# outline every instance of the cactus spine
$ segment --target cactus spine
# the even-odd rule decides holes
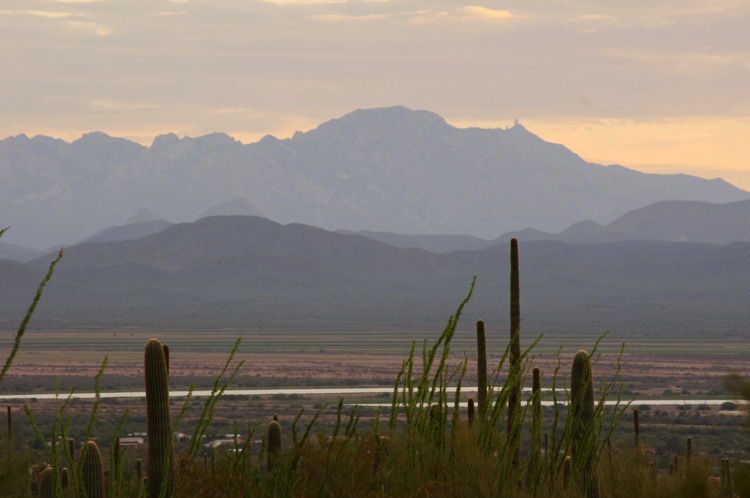
[[[477,347],[477,368],[478,382],[477,401],[479,405],[479,411],[480,421],[483,421],[487,412],[487,372],[486,349],[486,344],[485,325],[483,320],[478,320],[476,323]]]
[[[272,472],[275,468],[282,451],[282,434],[280,425],[277,420],[274,420],[269,423],[267,430],[267,468],[268,472]]]
[[[80,458],[83,461],[80,463],[81,469],[81,477],[84,491],[87,498],[105,498],[105,485],[103,463],[101,454],[97,444],[93,441],[87,441],[81,449]]]
[[[510,339],[510,370],[509,375],[512,380],[508,402],[507,432],[511,442],[510,448],[513,453],[512,468],[517,471],[520,467],[521,461],[520,432],[522,423],[519,419],[519,403],[521,391],[521,377],[520,316],[520,299],[518,243],[517,238],[512,238],[510,242]]]
[[[145,348],[145,380],[147,411],[148,456],[147,460],[148,498],[159,498],[163,486],[166,490],[166,498],[171,496],[174,461],[172,435],[172,426],[169,399],[168,372],[164,348],[157,339],[150,339]]]
[[[572,452],[572,457],[582,481],[587,498],[599,498],[598,482],[595,475],[596,435],[594,424],[594,389],[589,354],[583,350],[579,350],[574,358],[571,374],[571,402],[569,414],[571,418]]]

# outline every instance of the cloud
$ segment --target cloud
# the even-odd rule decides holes
[[[92,32],[99,36],[107,36],[112,34],[112,30],[107,27],[94,22],[69,21],[69,25],[91,31]]]
[[[73,16],[73,14],[66,12],[38,11],[40,10],[28,10],[23,13],[34,16],[42,17],[50,19],[64,18]]]
[[[434,23],[439,22],[448,18],[449,16],[448,12],[444,11],[436,11],[422,10],[410,14],[414,17],[411,17],[410,22],[414,24],[430,24]]]
[[[348,0],[261,0],[266,3],[271,3],[279,5],[287,5],[291,4],[302,5],[325,4],[332,3],[348,3]]]
[[[464,19],[481,20],[490,20],[494,21],[501,20],[505,20],[523,17],[515,14],[507,10],[495,10],[480,6],[465,6],[460,9],[464,14]]]
[[[149,15],[153,16],[182,16],[187,14],[187,12],[185,11],[159,11],[161,12],[156,12]]]
[[[590,21],[614,21],[616,18],[610,15],[594,14],[588,14],[586,15],[582,15],[575,18],[574,17],[574,21],[581,21],[585,22]]]
[[[360,0],[356,2],[349,0],[261,0],[262,2],[280,5],[304,5],[327,4],[361,3],[388,3],[392,0]]]
[[[232,114],[245,113],[256,112],[252,109],[240,107],[234,107],[232,108],[225,108],[215,109],[213,112],[216,114]]]
[[[131,103],[113,100],[95,100],[90,102],[90,106],[99,110],[120,112],[121,111],[145,110],[148,109],[158,109],[159,106],[153,104],[135,103]]]
[[[317,20],[332,22],[360,22],[378,20],[389,17],[388,15],[384,14],[349,15],[333,14],[328,14],[324,15],[314,15],[310,17]]]

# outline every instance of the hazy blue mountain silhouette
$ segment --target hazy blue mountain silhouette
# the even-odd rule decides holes
[[[83,243],[106,242],[121,241],[139,238],[159,232],[169,227],[173,224],[163,220],[155,220],[128,224],[114,227],[109,227],[96,233],[82,242]]]
[[[721,180],[706,180],[685,175],[648,175],[618,166],[604,166],[588,163],[562,145],[548,143],[519,125],[506,129],[457,129],[432,112],[393,108],[358,110],[282,141],[270,136],[247,146],[222,133],[182,139],[171,133],[157,137],[149,148],[100,133],[87,134],[71,144],[47,137],[11,137],[0,142],[0,212],[14,229],[6,242],[40,248],[77,242],[104,228],[124,224],[125,214],[146,208],[173,222],[192,221],[214,206],[239,198],[246,199],[260,214],[283,223],[298,222],[330,229],[362,230],[416,234],[442,234],[461,233],[487,239],[525,227],[555,233],[585,219],[605,225],[628,212],[662,200],[736,201],[750,199],[750,194]]]
[[[739,201],[722,204],[716,204],[697,201],[662,201],[627,213],[606,225],[587,220],[576,223],[559,233],[553,233],[530,229],[508,232],[494,239],[485,239],[464,235],[413,235],[363,231],[353,232],[400,247],[421,248],[438,254],[458,250],[476,250],[492,246],[514,237],[527,242],[550,240],[579,244],[605,243],[632,240],[686,242],[693,242],[724,245],[736,242],[750,242],[750,201]]]

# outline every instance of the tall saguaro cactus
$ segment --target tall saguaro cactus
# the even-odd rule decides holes
[[[594,391],[590,360],[590,356],[585,350],[579,350],[574,358],[571,374],[571,402],[570,409],[572,442],[571,449],[573,462],[585,488],[587,498],[599,498],[599,490],[594,468],[597,449],[596,433],[594,425]]]
[[[487,372],[486,349],[486,344],[485,325],[483,320],[478,320],[476,324],[477,346],[477,366],[478,384],[477,401],[479,405],[479,420],[483,421],[487,412]]]
[[[148,458],[147,462],[148,498],[158,498],[163,487],[167,492],[162,496],[170,497],[172,492],[172,482],[174,463],[171,416],[169,402],[169,378],[164,348],[158,339],[152,339],[147,342],[145,349],[145,383],[147,411]]]
[[[102,456],[97,444],[93,441],[87,441],[81,449],[80,458],[82,459],[81,468],[81,477],[84,491],[87,498],[105,498],[105,483]]]
[[[639,412],[637,408],[633,409],[634,433],[634,442],[636,454],[640,455],[641,446],[640,429],[639,416]]]
[[[271,420],[267,429],[267,469],[270,473],[276,469],[282,450],[282,433],[280,425],[277,420]]]
[[[55,495],[55,490],[54,477],[55,469],[49,465],[40,473],[37,492],[37,498],[53,498]]]
[[[521,391],[521,371],[520,320],[519,260],[518,251],[518,242],[516,238],[512,238],[510,242],[510,360],[510,370],[509,375],[512,381],[508,402],[507,432],[509,436],[513,453],[512,468],[517,471],[520,467],[521,461],[520,435],[521,425],[517,419],[519,415],[519,403]]]

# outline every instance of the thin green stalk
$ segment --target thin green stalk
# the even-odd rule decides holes
[[[44,278],[40,283],[31,304],[28,309],[19,327],[16,332],[12,349],[8,356],[0,373],[0,383],[1,383],[11,366],[20,347],[21,341],[31,318],[41,298],[43,289],[52,277],[56,265],[62,258],[63,254],[63,250],[61,249],[56,259],[51,262],[48,270]],[[0,231],[0,237],[7,229],[7,228]]]

